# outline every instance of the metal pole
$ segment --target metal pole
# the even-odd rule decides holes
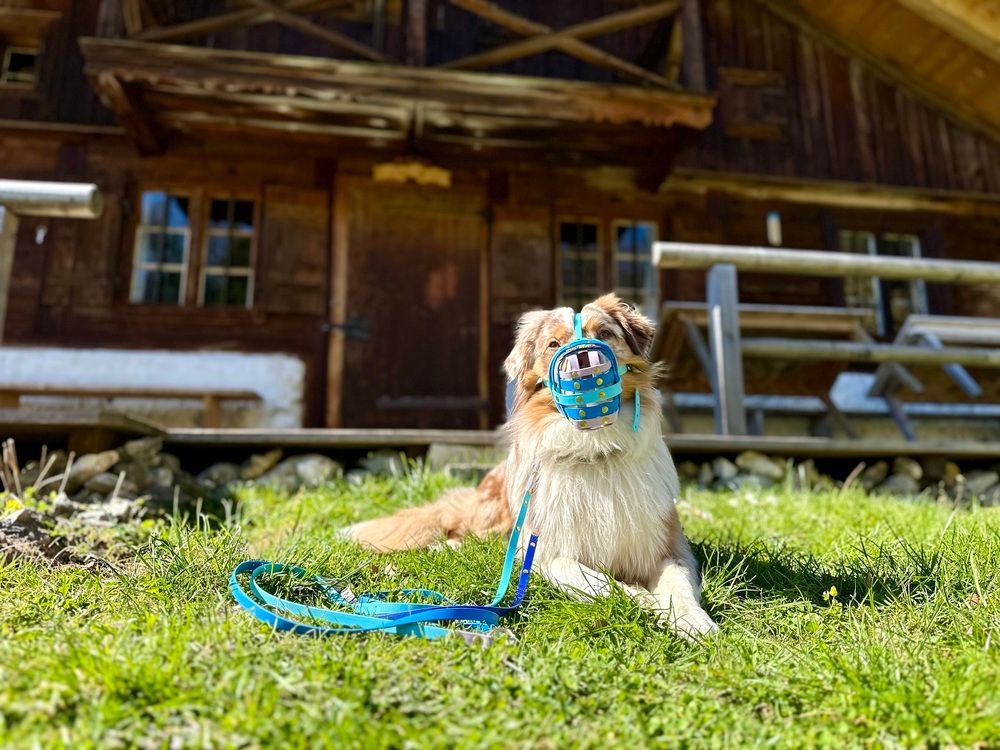
[[[848,253],[796,249],[731,246],[668,242],[654,243],[654,264],[659,268],[707,268],[720,263],[731,264],[743,272],[783,273],[833,277],[854,276],[875,276],[885,279],[913,280],[922,279],[929,282],[946,283],[975,283],[979,284],[1000,283],[1000,263],[878,256],[870,256]]]
[[[103,198],[98,187],[93,184],[11,180],[0,180],[0,204],[15,212],[20,216],[41,216],[75,218],[96,218],[100,216],[103,206]]]
[[[3,340],[4,329],[12,272],[12,267],[16,243],[18,227],[18,217],[4,205],[0,205],[0,344]]]
[[[717,435],[746,435],[747,431],[738,304],[738,278],[735,266],[728,264],[712,266],[706,277],[706,294],[708,310],[708,324],[709,344],[712,361],[711,376],[715,398],[715,423]]]
[[[942,350],[922,346],[889,344],[883,345],[841,341],[820,341],[762,337],[742,339],[742,352],[745,357],[806,359],[811,360],[830,360],[860,362],[891,362],[940,365],[953,364],[989,368],[1000,368],[1000,349],[965,347]]]

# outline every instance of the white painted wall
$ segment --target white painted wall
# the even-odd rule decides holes
[[[298,427],[302,426],[305,365],[299,358],[286,354],[219,351],[179,351],[0,346],[0,384],[70,386],[121,387],[217,388],[254,390],[262,396],[263,403],[227,402],[222,405],[222,424],[226,427]],[[107,400],[21,397],[21,409],[43,409],[47,412],[78,409],[84,406],[105,405],[110,409],[150,419],[164,426],[200,426],[201,403],[193,401],[126,399]]]

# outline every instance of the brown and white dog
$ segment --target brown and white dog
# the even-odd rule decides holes
[[[657,371],[647,358],[654,331],[652,323],[610,293],[583,307],[582,314],[584,336],[603,340],[613,349],[620,364],[627,364],[619,419],[613,425],[590,431],[579,430],[557,411],[548,388],[542,383],[554,352],[573,337],[573,311],[569,308],[525,313],[518,323],[515,347],[505,361],[505,370],[517,389],[511,417],[505,427],[511,444],[508,458],[488,474],[476,489],[452,490],[430,505],[403,510],[393,516],[354,524],[345,531],[349,537],[377,551],[422,548],[444,540],[454,543],[465,535],[509,534],[531,472],[537,469],[538,483],[525,527],[540,534],[535,558],[542,575],[557,587],[577,597],[600,597],[609,594],[613,580],[687,639],[714,633],[717,626],[700,605],[701,584],[699,570],[674,508],[679,485],[674,464],[664,442],[655,386]],[[635,389],[641,398],[639,430],[632,432]]]

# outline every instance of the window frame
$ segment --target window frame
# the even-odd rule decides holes
[[[252,313],[258,287],[257,283],[260,235],[263,230],[263,188],[258,186],[234,190],[232,185],[222,182],[212,182],[197,186],[177,180],[140,180],[130,188],[131,207],[128,211],[130,232],[123,234],[122,284],[125,294],[121,301],[137,311],[148,309],[163,312],[167,310],[183,312],[210,312],[214,316]],[[142,196],[150,192],[162,192],[189,200],[189,225],[187,229],[190,234],[181,287],[181,301],[176,303],[150,302],[135,299],[133,291],[140,262],[140,232],[143,228],[142,219]],[[251,257],[249,267],[248,300],[246,305],[203,305],[203,268],[207,250],[208,225],[212,198],[230,200],[248,200],[254,204],[254,236],[251,240]],[[125,242],[132,242],[128,250]],[[129,266],[123,267],[127,257]]]
[[[195,228],[193,221],[195,202],[194,194],[183,190],[166,187],[150,187],[139,188],[135,214],[135,224],[132,242],[133,246],[132,263],[130,271],[129,304],[139,306],[185,307],[187,303],[188,282]],[[142,220],[142,199],[145,194],[157,192],[188,200],[188,226],[180,228],[169,227],[166,223],[162,225],[145,225]],[[175,303],[168,303],[161,301],[149,302],[137,297],[138,274],[139,270],[149,270],[173,272],[180,270],[181,278],[179,289],[179,300]],[[186,244],[183,264],[150,263],[141,259],[143,237],[149,233],[178,234],[185,236]]]
[[[208,309],[252,309],[256,290],[256,268],[259,237],[261,226],[261,202],[257,193],[207,190],[204,193],[204,205],[201,213],[201,236],[200,240],[201,254],[199,259],[198,280],[196,303],[199,308]],[[225,200],[232,203],[238,201],[250,201],[253,206],[253,229],[249,232],[241,231],[237,232],[216,230],[209,226],[211,215],[211,205],[213,200]],[[212,236],[239,237],[250,237],[250,254],[247,267],[238,267],[235,273],[232,268],[207,265],[209,242]],[[216,304],[205,304],[205,295],[206,279],[208,275],[247,276],[247,292],[245,305]]]
[[[29,47],[21,45],[8,45],[3,48],[3,58],[0,62],[0,85],[28,89],[32,89],[38,84],[38,66],[41,56],[41,47]],[[34,55],[35,61],[35,67],[31,79],[27,80],[8,77],[10,61],[13,55],[18,53]]]
[[[564,256],[562,248],[561,231],[562,225],[566,223],[577,225],[590,224],[596,227],[597,233],[596,250],[593,254],[597,269],[597,284],[596,288],[598,295],[606,285],[607,271],[606,273],[605,231],[604,222],[600,216],[589,214],[580,214],[560,213],[554,217],[553,234],[554,233],[556,293],[557,302],[561,305],[567,304],[565,297],[566,286],[563,279],[562,268],[562,263]],[[575,287],[581,290],[586,287]],[[576,250],[578,255],[582,251]]]
[[[652,233],[652,243],[659,241],[659,222],[651,219],[616,218],[611,221],[611,228],[609,238],[609,249],[611,256],[612,280],[612,287],[616,294],[623,297],[619,281],[619,257],[620,251],[618,245],[617,231],[619,227],[649,226]],[[650,246],[649,257],[650,267],[649,282],[647,287],[640,290],[634,287],[627,287],[633,292],[641,291],[643,296],[651,299],[637,299],[631,300],[648,316],[654,316],[656,312],[655,308],[658,304],[660,295],[657,270],[652,268],[652,246]]]

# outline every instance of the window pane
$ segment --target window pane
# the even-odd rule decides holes
[[[560,245],[563,250],[575,250],[597,251],[598,226],[592,223],[570,222],[560,222]]]
[[[187,237],[180,234],[171,234],[160,232],[147,232],[141,237],[140,257],[143,262],[154,263],[183,264],[185,261],[187,241]]]
[[[229,276],[212,274],[205,277],[204,302],[205,306],[219,306],[223,305],[246,306],[249,280],[246,276]]]
[[[167,207],[167,225],[171,227],[187,227],[189,224],[189,212],[188,208],[189,202],[187,198],[175,196],[168,196]]]
[[[228,284],[226,300],[227,304],[232,305],[245,306],[247,302],[247,296],[249,279],[245,276],[232,276],[228,278]]]
[[[206,265],[214,267],[228,266],[230,262],[230,237],[222,235],[209,235],[208,242]]]
[[[626,254],[632,254],[635,247],[635,227],[629,226],[623,226],[619,225],[616,229],[616,250],[619,255]]]
[[[142,225],[163,226],[165,223],[166,201],[167,197],[165,193],[161,192],[145,192],[142,196],[141,221]]]
[[[635,262],[627,260],[619,260],[617,263],[617,282],[619,287],[645,288],[650,269],[648,263],[641,261]]]
[[[235,201],[233,216],[234,229],[245,231],[251,231],[253,228],[253,201]]]
[[[211,199],[210,211],[209,226],[213,228],[224,228],[228,229],[230,224],[230,213],[231,201],[220,199]]]
[[[137,274],[137,289],[139,293],[137,302],[153,304],[178,304],[180,300],[181,274],[164,272],[152,270],[138,269]]]
[[[645,257],[650,255],[652,243],[655,239],[654,227],[650,224],[636,224],[632,229],[633,233],[634,251],[637,254]]]
[[[250,237],[234,237],[231,241],[231,248],[230,265],[234,267],[250,267],[251,241]]]

